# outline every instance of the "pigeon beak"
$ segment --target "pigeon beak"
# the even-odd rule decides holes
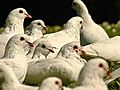
[[[112,78],[111,71],[109,69],[103,68],[106,72],[107,77],[108,75],[107,79],[108,79]]]
[[[45,32],[49,30],[48,29],[46,26],[42,26],[43,28],[43,33],[47,33]]]
[[[47,31],[49,29],[47,27],[43,26],[43,29]]]
[[[62,89],[60,90],[64,90],[64,89],[62,85],[58,86]]]
[[[107,74],[108,78],[112,78],[111,73],[110,69],[109,71],[108,69]]]
[[[51,52],[53,53],[55,52],[51,49],[47,49]]]
[[[29,46],[34,47],[33,43],[26,41],[29,45]]]
[[[32,18],[32,16],[28,14],[25,13],[27,19],[28,18]]]
[[[86,55],[85,51],[81,48],[78,48],[74,50],[78,53],[79,53],[80,56],[85,56]]]

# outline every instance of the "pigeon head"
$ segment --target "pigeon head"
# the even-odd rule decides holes
[[[46,27],[44,22],[41,20],[35,20],[31,22],[30,26],[33,28],[37,28],[37,29],[42,31],[42,33],[45,33],[47,29],[47,27]]]
[[[69,58],[72,57],[76,58],[80,58],[80,55],[82,55],[80,44],[80,42],[78,41],[75,41],[68,43],[63,46],[60,50],[57,56],[61,56],[65,58]]]
[[[30,41],[30,39],[26,36],[28,35],[22,34],[18,34],[16,35],[15,35],[12,37],[10,39],[8,43],[8,44],[20,46],[25,46],[23,45],[27,44],[32,47],[34,46]]]
[[[81,29],[81,27],[83,27],[82,23],[83,25],[83,19],[81,17],[77,16],[76,16],[74,17],[73,17],[70,19],[68,21],[65,25],[66,28],[72,28],[70,27]]]
[[[89,88],[86,90],[90,90],[88,89],[91,88],[91,90],[100,90],[98,89],[108,90],[107,86],[104,81],[103,79],[106,75],[110,75],[109,70],[108,64],[107,63],[104,59],[100,58],[96,58],[89,60],[86,64],[82,69],[79,75],[77,84],[82,88]]]
[[[10,16],[12,16],[23,19],[26,18],[32,18],[31,15],[30,16],[24,8],[17,8],[13,10],[12,10],[9,15]]]
[[[79,12],[80,8],[80,4],[79,6],[80,0],[73,0],[72,7],[75,11]],[[79,15],[79,14],[78,13],[78,15]]]
[[[17,8],[13,10],[9,13],[9,14],[6,20],[5,31],[7,33],[17,34],[21,33],[24,34],[24,29],[23,25],[25,17],[26,18],[32,18],[27,12],[24,8]]]
[[[77,15],[81,16],[84,20],[84,22],[88,22],[88,18],[92,18],[91,17],[86,6],[83,2],[82,0],[73,0],[72,7],[77,13]],[[87,20],[86,21],[86,19],[87,19]]]
[[[46,56],[50,53],[54,53],[54,49],[53,51],[54,47],[50,44],[52,43],[50,43],[46,40],[43,40],[39,41],[39,42],[36,47],[33,55],[34,58],[34,54],[37,54],[39,57],[39,54],[41,54],[46,57],[48,57]]]
[[[49,77],[45,79],[44,79],[39,89],[37,90],[41,90],[45,88],[48,90],[63,90],[62,83],[62,82],[59,78],[55,77]]]
[[[104,59],[100,58],[94,58],[96,59],[92,59],[88,61],[81,71],[79,75],[78,81],[78,85],[82,85],[87,83],[87,84],[91,82],[91,83],[95,84],[96,81],[96,83],[99,82],[100,84],[101,81],[104,82],[103,79],[105,77],[109,75],[110,75],[109,67],[107,63]]]
[[[46,27],[44,22],[41,20],[35,20],[31,22],[29,26],[26,27],[26,29],[25,33],[29,35],[31,35],[35,34],[35,35],[40,33],[43,37],[44,32],[45,34],[47,30],[47,27]],[[39,36],[40,36],[40,35],[39,34]]]
[[[98,73],[98,76],[102,78],[108,75],[109,75],[109,67],[106,61],[100,58],[95,58],[97,59],[93,59],[89,61],[88,62],[86,66],[88,68],[92,70],[93,72],[94,70],[97,75]]]
[[[32,18],[27,12],[24,8],[17,8],[13,10],[9,13],[9,14],[6,21],[6,24],[18,24],[24,21],[25,18]]]
[[[6,46],[4,56],[5,57],[13,58],[16,54],[24,54],[25,53],[25,49],[23,49],[27,46],[33,47],[34,46],[30,41],[28,37],[24,34],[18,34],[16,35],[15,35],[9,39],[9,40]]]

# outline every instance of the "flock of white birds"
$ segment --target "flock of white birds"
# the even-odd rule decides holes
[[[80,0],[74,0],[72,4],[79,16],[71,17],[65,25],[63,30],[53,33],[43,35],[48,30],[44,22],[40,19],[32,21],[29,26],[24,29],[24,18],[32,18],[24,8],[17,8],[11,11],[8,16],[6,20],[6,24],[5,29],[0,36],[0,90],[108,90],[107,84],[119,77],[120,77],[120,72],[119,68],[111,73],[108,64],[106,60],[120,63],[119,62],[120,60],[119,51],[120,47],[119,46],[120,36],[116,36],[112,38],[109,37],[103,28],[96,24],[92,19],[85,4]],[[69,87],[75,82],[77,83],[73,88]],[[87,57],[91,57],[93,59],[86,60]],[[106,77],[106,79],[102,79]]]

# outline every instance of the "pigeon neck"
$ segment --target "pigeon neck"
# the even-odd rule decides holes
[[[42,31],[37,29],[38,28],[33,28],[30,34],[30,36],[33,36],[33,38],[38,39],[42,37],[43,37],[43,35]]]
[[[89,13],[87,8],[85,4],[80,0],[79,3],[79,7],[81,8],[77,9],[78,16],[79,15],[80,15],[84,21],[85,22],[93,22],[93,21],[90,14]]]
[[[54,89],[50,89],[46,86],[42,87],[44,86],[41,87],[37,90],[52,90]],[[53,86],[53,88],[54,88],[54,87]]]
[[[5,31],[6,33],[10,33],[11,31],[11,33],[20,34],[18,33],[24,34],[24,28],[23,27],[24,19],[19,19],[15,17],[13,18],[14,17],[9,18],[9,16],[6,21],[6,26]]]
[[[30,49],[26,55],[28,59],[31,59],[32,55],[33,57],[34,48],[33,47],[31,48],[30,46]]]
[[[36,46],[33,47],[30,47],[30,49],[28,53],[26,55],[30,60],[32,57]]]
[[[55,90],[57,89],[50,84],[41,84],[41,87],[37,90]]]
[[[5,49],[4,58],[14,58],[19,55],[19,56],[25,55],[24,50],[21,46],[18,46],[18,45],[12,44],[12,41],[11,44],[10,43],[6,45],[6,49]],[[12,45],[12,46],[11,46]]]
[[[45,59],[45,56],[44,55],[40,53],[38,54],[34,53],[32,57],[32,59]]]
[[[66,28],[68,29],[64,29],[67,31],[65,32],[69,34],[68,35],[72,38],[74,38],[75,41],[79,41],[80,39],[80,27],[78,27],[74,25],[70,25],[70,27],[68,24]]]
[[[32,43],[34,43],[34,47],[30,47],[29,52],[26,54],[29,59],[30,59],[34,56],[33,55],[35,52],[36,47],[39,43],[40,38],[39,40],[34,40],[36,41]]]

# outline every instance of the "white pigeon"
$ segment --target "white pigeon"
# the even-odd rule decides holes
[[[91,15],[90,15],[86,6],[82,1],[83,0],[74,0],[73,3],[73,9],[75,9],[77,13],[77,14],[83,18],[83,27],[85,28],[81,29],[80,34],[80,38],[81,44],[82,46],[90,44],[95,42],[100,41],[107,39],[109,39],[109,37],[103,28],[97,24],[92,20]]]
[[[39,87],[34,87],[21,84],[19,82],[14,73],[12,68],[8,65],[2,64],[0,62],[0,90],[37,90],[38,88]]]
[[[25,81],[25,83],[30,84],[36,84],[41,83],[42,80],[47,77],[51,76],[55,76],[60,78],[61,79],[62,79],[64,85],[68,85],[73,82],[77,80],[78,78],[79,73],[83,66],[84,66],[86,62],[87,61],[83,59],[79,56],[84,53],[83,52],[79,46],[81,45],[79,44],[81,43],[73,41],[75,42],[73,42],[69,43],[63,46],[58,54],[55,58],[39,60],[35,61],[32,61],[28,63],[28,69]]]
[[[4,32],[1,34],[0,35],[0,59],[2,57],[4,53],[5,47],[9,39],[16,34],[20,34],[18,33],[23,34],[24,34],[24,30],[23,25],[25,17],[26,18],[31,18],[31,17],[24,8],[15,8],[17,9],[12,10],[9,14],[6,20],[6,23]]]
[[[54,53],[54,50],[52,49],[56,48],[52,46],[50,42],[45,39],[41,38],[43,39],[40,38],[38,39],[33,42],[34,46],[35,47],[30,47],[30,49],[28,53],[27,52],[27,56],[31,62],[31,58],[32,60],[37,59],[35,60],[39,59],[37,60],[42,59],[48,58],[47,57],[49,53]]]
[[[59,31],[55,33],[50,34],[46,36],[46,35],[43,36],[47,38],[46,39],[50,42],[51,42],[51,44],[57,48],[59,48],[55,50],[55,53],[51,54],[48,55],[48,58],[51,58],[52,56],[52,58],[56,56],[62,46],[70,42],[75,41],[80,41],[80,30],[82,27],[83,19],[81,17],[77,16],[73,17],[70,19],[68,21],[65,25],[63,30]]]
[[[77,87],[73,88],[73,90],[108,90],[107,85],[105,83],[103,79],[105,76],[110,75],[109,68],[107,63],[104,59],[98,58],[94,59],[92,59],[88,61],[81,71],[79,75],[78,82],[78,83]]]
[[[105,81],[107,85],[108,84],[116,79],[120,77],[120,68],[117,69],[112,72],[111,73],[111,77],[108,76],[108,78],[107,76]]]
[[[29,37],[30,35],[30,37],[32,40],[33,41],[38,40],[36,39],[42,38],[44,33],[47,31],[47,27],[46,27],[44,22],[42,20],[38,19],[39,20],[35,20],[31,22],[29,26],[27,26],[27,30],[25,30],[25,35],[26,33]]]
[[[115,37],[105,40],[98,42],[88,45],[84,46],[83,49],[85,51],[86,55],[86,57],[101,57],[109,61],[114,61],[119,62],[120,60],[120,50],[119,52],[120,46],[120,36],[115,36]]]
[[[5,31],[2,33],[10,33],[19,34],[19,33],[23,34],[24,33],[24,29],[23,25],[25,17],[26,18],[32,18],[27,12],[24,8],[17,8],[13,10],[9,13],[9,14],[6,20],[6,24]]]
[[[28,67],[27,62],[27,58],[25,54],[24,49],[23,47],[27,44],[30,44],[28,45],[33,46],[33,44],[29,42],[29,40],[25,34],[16,34],[18,35],[13,35],[15,36],[11,37],[6,46],[4,55],[2,59],[0,59],[0,63],[7,64],[5,65],[10,65],[13,69],[14,72],[18,79],[21,83],[23,82],[26,75],[27,69],[27,65]]]
[[[61,79],[60,79],[56,77],[49,77],[45,79],[44,79],[41,84],[38,90],[63,90],[62,83]]]

